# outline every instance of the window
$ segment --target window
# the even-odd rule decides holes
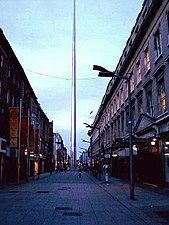
[[[7,103],[10,104],[10,94],[8,90],[7,93]]]
[[[117,136],[116,134],[117,132],[116,119],[114,122],[114,127],[113,132],[114,130],[113,135],[115,139]]]
[[[158,104],[159,114],[161,114],[165,112],[166,110],[166,95],[165,88],[164,77],[163,77],[159,80],[158,81]]]
[[[121,132],[123,138],[124,135],[124,112],[122,112],[121,117]]]
[[[153,116],[153,110],[152,95],[152,89],[151,85],[149,85],[146,90],[146,104],[147,102],[146,109],[147,113],[151,116]]]
[[[127,99],[128,95],[128,82],[126,80],[124,83],[124,91],[123,89],[124,93],[123,91],[124,95],[124,101]]]
[[[142,112],[143,114],[143,104],[142,97],[142,93],[140,94],[139,95],[137,99],[138,99],[138,114],[139,116]]]
[[[169,10],[167,13],[167,21],[168,33],[168,46],[169,44]]]
[[[117,108],[116,99],[114,99],[114,115],[117,111]]]
[[[148,47],[147,47],[144,52],[144,60],[145,72],[147,73],[150,69],[150,58],[149,51]]]
[[[4,66],[4,56],[1,52],[0,59],[0,65],[2,69]]]
[[[117,93],[117,110],[118,110],[120,106],[120,102],[119,93]]]
[[[106,132],[106,137],[107,141],[106,139],[107,143],[106,141],[107,144],[110,143],[110,126],[108,126]]]
[[[15,99],[13,94],[12,99],[12,107],[16,106],[15,105]]]
[[[131,93],[134,89],[134,75],[132,71],[131,76],[130,83]]]
[[[112,102],[111,105],[111,118],[114,114],[114,108]]]
[[[15,85],[16,80],[15,73],[13,73],[13,82]]]
[[[119,138],[120,136],[120,116],[118,116],[117,121],[118,125],[117,130],[118,128],[117,135]]]
[[[120,103],[119,101],[120,107],[123,103],[124,101],[124,97],[123,86],[120,90]]]
[[[154,35],[154,46],[155,56],[155,60],[159,58],[159,57],[162,53],[162,48],[161,39],[161,35],[159,29],[158,29]]]
[[[136,73],[137,81],[137,85],[141,80],[141,70],[140,61],[138,61],[136,65]]]
[[[11,67],[9,65],[8,70],[8,77],[12,76],[11,75]]]

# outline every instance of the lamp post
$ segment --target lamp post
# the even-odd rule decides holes
[[[134,184],[133,167],[133,157],[132,140],[132,123],[131,106],[131,100],[130,85],[131,75],[132,74],[128,73],[129,76],[124,76],[116,74],[115,71],[112,72],[108,70],[101,66],[95,65],[93,66],[93,70],[95,70],[99,71],[99,72],[98,76],[101,77],[117,77],[117,78],[126,80],[128,84],[128,98],[129,116],[129,120],[128,124],[129,128],[129,148],[130,166],[130,198],[133,199],[134,199]]]
[[[100,137],[101,139],[100,135],[100,128],[99,127],[95,127],[98,131],[99,131],[99,166],[98,177],[100,182],[101,178],[101,169],[100,156],[100,145],[101,147],[100,142]],[[95,128],[93,127],[95,126],[90,125],[86,123],[82,123],[85,125],[86,125],[87,128]]]

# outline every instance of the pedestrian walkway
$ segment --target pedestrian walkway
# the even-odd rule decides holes
[[[157,225],[161,224],[164,225],[169,224],[169,199],[168,190],[162,190],[155,189],[151,190],[140,186],[135,186],[135,200],[131,200],[129,194],[129,186],[128,182],[114,178],[110,178],[108,183],[98,180],[89,174],[83,173],[81,178],[78,177],[77,171],[69,171],[66,173],[62,172],[58,173],[48,174],[41,175],[39,179],[18,185],[13,185],[6,187],[0,188],[0,225],[7,225],[68,225],[146,225],[144,224]]]

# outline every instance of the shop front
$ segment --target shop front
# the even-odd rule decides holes
[[[165,183],[168,188],[169,186],[169,132],[165,132],[161,134],[161,143],[162,141],[161,147],[163,150],[163,161],[164,175]]]

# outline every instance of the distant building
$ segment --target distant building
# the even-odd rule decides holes
[[[53,152],[55,165],[55,170],[60,171],[64,170],[65,166],[67,167],[69,159],[68,156],[66,147],[64,145],[63,140],[60,134],[58,133],[54,133],[54,144],[55,148]]]
[[[168,0],[145,0],[125,47],[115,70],[118,75],[125,76],[131,75],[131,95],[133,144],[134,160],[134,172],[135,180],[155,185],[162,186],[169,183],[169,4]],[[109,83],[97,114],[93,123],[94,128],[90,130],[91,144],[91,162],[94,167],[98,169],[99,161],[102,166],[108,162],[112,176],[129,177],[129,160],[128,139],[129,135],[128,124],[129,111],[128,106],[128,93],[126,80],[113,77]]]

